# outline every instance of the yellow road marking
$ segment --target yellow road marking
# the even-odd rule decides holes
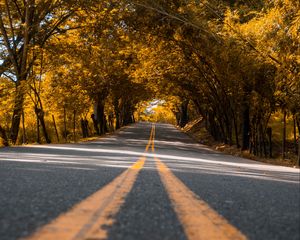
[[[146,159],[143,155],[137,162],[107,185],[81,202],[76,205],[69,211],[61,215],[57,218],[37,231],[37,232],[25,239],[32,240],[98,240],[107,238],[107,230],[115,221],[113,217],[117,214],[124,202],[127,195],[131,190],[139,172],[143,167]],[[148,143],[145,150],[147,151],[152,143],[153,135],[153,127],[152,127]]]
[[[26,239],[31,240],[66,240],[73,239],[71,240],[80,239],[107,239],[107,227],[111,226],[114,222],[113,216],[117,213],[124,202],[126,196],[132,188],[138,174],[138,173],[143,166],[145,161],[145,157],[141,157],[132,167],[128,169],[107,185],[80,203],[76,205],[68,212],[59,216],[57,219],[43,227],[31,236]]]
[[[152,124],[150,135],[147,146],[146,145],[145,152],[148,152],[149,148],[152,143],[154,128]]]
[[[203,201],[178,179],[164,163],[158,158],[154,157],[159,174],[174,208],[175,211],[182,225],[186,235],[189,240],[200,240],[204,239],[215,240],[241,240],[247,239],[240,231],[233,226],[224,218],[211,208],[207,203]],[[155,132],[153,130],[152,139],[152,150],[154,151]]]
[[[152,138],[151,142],[152,146],[152,152],[156,151],[155,150],[154,140],[155,138],[155,132],[156,134],[155,129],[156,129],[155,124],[153,124],[152,129]]]
[[[166,165],[157,158],[155,158],[158,171],[173,205],[176,213],[183,227],[188,239],[192,240],[205,239],[227,240],[248,239],[240,232],[225,219],[215,211],[206,203],[200,199],[175,176]]]
[[[68,212],[61,215],[56,219],[42,228],[31,236],[26,239],[31,240],[54,240],[58,239],[69,240],[98,240],[107,238],[107,230],[115,221],[113,217],[117,214],[124,202],[127,195],[131,190],[139,172],[143,168],[146,158],[144,155],[137,162],[107,185],[80,203],[76,205]],[[163,183],[165,187],[186,234],[187,238],[191,240],[206,239],[246,239],[246,237],[235,228],[229,224],[226,220],[208,206],[205,202],[201,200],[177,178],[165,164],[155,157],[156,165]],[[155,126],[153,124],[147,146],[146,145],[145,152],[151,147],[153,153],[155,149]]]

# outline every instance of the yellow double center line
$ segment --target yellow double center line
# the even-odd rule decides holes
[[[139,158],[137,162],[107,185],[80,203],[76,205],[68,212],[60,216],[52,222],[45,226],[28,238],[29,240],[33,239],[46,240],[70,240],[68,239],[77,240],[88,239],[98,240],[107,238],[107,229],[115,222],[114,217],[118,212],[123,204],[127,195],[131,190],[139,172],[143,168],[146,158],[144,155]],[[246,239],[246,237],[234,227],[225,219],[212,209],[177,178],[171,171],[159,158],[154,155],[156,167],[177,215],[182,225],[188,239],[192,240],[205,239],[214,239],[218,240],[233,239]],[[148,152],[150,148],[153,153],[155,152],[155,125],[153,125],[145,152]]]
[[[146,158],[143,154],[132,166],[101,189],[73,207],[71,210],[61,215],[56,219],[43,227],[26,239],[31,240],[91,240],[91,239],[95,240],[106,239],[108,227],[113,225],[114,221],[114,217],[118,212],[123,204],[127,195],[131,190],[139,172],[143,168]],[[154,132],[152,127],[149,140],[145,150],[145,152],[149,150]]]
[[[224,218],[215,211],[206,203],[196,195],[180,180],[174,175],[171,171],[158,157],[154,156],[156,167],[159,173],[161,179],[171,201],[177,215],[182,225],[186,235],[189,240],[209,239],[220,240],[234,240],[247,239],[240,231],[233,226]],[[151,143],[153,153],[155,149],[154,145],[155,137],[155,126],[153,126],[152,140]]]

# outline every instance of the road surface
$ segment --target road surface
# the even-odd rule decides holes
[[[299,169],[270,165],[222,154],[195,142],[172,126],[165,124],[138,123],[127,128],[116,134],[91,142],[75,144],[44,145],[4,148],[0,149],[0,240],[23,239],[147,239],[288,239],[300,240],[300,191]]]

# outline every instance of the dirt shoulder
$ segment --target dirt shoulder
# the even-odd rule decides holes
[[[297,156],[291,154],[288,159],[282,159],[281,156],[276,156],[273,158],[264,158],[255,156],[248,151],[243,151],[235,146],[231,146],[215,141],[205,128],[204,123],[199,119],[191,122],[184,127],[181,131],[182,131],[198,142],[207,146],[214,150],[228,154],[249,159],[270,164],[298,168],[297,163]]]
[[[120,128],[116,130],[106,133],[102,135],[93,136],[85,138],[78,138],[76,142],[75,142],[71,140],[66,142],[60,141],[62,142],[53,141],[49,144],[42,142],[44,143],[32,143],[34,142],[24,144],[12,145],[11,145],[7,147],[22,146],[41,145],[61,144],[68,144],[79,143],[96,141],[104,139],[110,136],[116,135],[117,134],[123,131],[128,128],[134,124],[128,124],[130,125],[123,126]],[[5,147],[7,146],[4,146],[1,140],[2,140],[0,137],[0,149]]]

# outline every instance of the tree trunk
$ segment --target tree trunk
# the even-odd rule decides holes
[[[298,129],[298,135],[299,133],[298,138],[298,154],[297,165],[300,166],[300,122],[299,118],[296,118],[296,121]]]
[[[119,104],[119,100],[118,98],[114,98],[113,107],[114,105],[114,111],[116,119],[116,127],[115,125],[116,130],[120,128],[120,113]]]
[[[300,135],[298,138],[298,152],[297,165],[300,166]]]
[[[285,109],[283,113],[284,114],[283,117],[283,129],[282,144],[282,158],[285,159],[286,157],[286,120],[287,114]]]
[[[15,71],[17,78],[16,92],[15,99],[15,103],[13,112],[11,128],[10,135],[11,143],[16,144],[18,137],[19,130],[20,126],[20,122],[23,109],[24,100],[24,96],[25,94],[23,89],[23,85],[22,83],[26,81],[27,77],[27,66],[28,48],[30,36],[29,32],[31,27],[30,25],[32,18],[31,13],[33,5],[33,1],[28,1],[26,6],[25,17],[24,32],[24,37],[23,46],[20,64],[18,67],[16,62],[15,69]],[[13,55],[10,56],[13,58]]]
[[[2,139],[2,142],[4,146],[9,146],[9,142],[7,137],[6,132],[4,128],[3,129],[1,125],[0,127],[0,135]]]
[[[37,132],[37,143],[40,144],[41,143],[40,138],[40,124],[38,115],[36,113],[36,126],[37,130],[36,128]]]
[[[132,115],[131,110],[130,110],[126,108],[125,109],[123,123],[124,126],[128,125],[132,123],[133,123]]]
[[[94,129],[97,135],[100,135],[100,131],[98,125],[97,119],[96,118],[94,113],[93,115],[92,113],[91,118],[93,122]]]
[[[105,106],[104,102],[100,100],[100,101],[97,102],[97,121],[99,125],[100,129],[100,135],[105,134],[107,131],[107,123],[105,114],[104,109],[105,111]]]
[[[63,111],[64,109],[63,115],[64,113],[64,135],[63,133],[64,137],[66,143],[67,141],[67,130],[66,115],[66,108],[64,105]]]
[[[232,132],[232,127],[230,123],[228,122],[227,121],[226,126],[228,138],[228,142],[231,147],[233,145]]]
[[[114,115],[111,111],[108,116],[108,122],[109,132],[113,132],[114,130]]]
[[[223,123],[224,123],[221,118],[220,116],[216,115],[216,121],[214,118],[213,121],[215,121],[215,125],[217,130],[216,134],[217,134],[218,139],[222,141],[226,144],[228,144],[228,140],[226,135],[225,128]]]
[[[85,122],[81,117],[80,123],[81,125],[82,137],[85,138],[87,137],[85,123]]]
[[[240,148],[241,147],[239,141],[239,134],[238,129],[236,116],[233,116],[233,121],[234,129],[235,139],[237,148]]]
[[[180,124],[180,115],[181,115],[179,111],[175,113],[176,121],[176,125],[179,126]]]
[[[55,131],[58,143],[60,142],[59,136],[57,128],[55,118],[53,114],[52,116],[53,123],[55,130]]]
[[[116,128],[115,126],[116,130],[119,129],[120,129],[120,116],[119,112],[115,112],[116,116]]]
[[[10,132],[10,139],[12,143],[12,144],[16,144],[18,137],[19,130],[20,126],[22,111],[23,111],[24,95],[22,87],[20,85],[22,84],[20,83],[19,82],[16,88],[16,93],[14,107],[13,111],[11,127]]]
[[[86,120],[85,118],[84,123],[86,134],[86,136],[89,137],[89,126],[87,118]]]
[[[76,142],[76,110],[74,110],[73,113],[73,141]]]
[[[41,117],[40,115],[40,120],[42,128],[42,131],[46,141],[46,143],[49,143],[47,144],[51,143],[51,141],[48,134],[46,126],[44,119],[44,114],[43,112]]]
[[[243,121],[242,144],[242,150],[247,150],[249,149],[250,139],[250,113],[249,106],[247,105],[244,106],[243,117]]]
[[[22,110],[22,144],[25,144],[26,142],[26,134],[25,121],[25,117],[24,110]]]
[[[300,119],[296,117],[296,122],[298,130],[298,133],[300,137]]]
[[[296,117],[297,116],[293,115],[293,127],[294,143],[294,150],[296,155],[298,154],[298,150],[297,137],[297,132],[296,125],[297,125],[296,121]]]
[[[46,126],[44,119],[44,111],[41,109],[37,107],[35,107],[35,112],[38,117],[41,124],[43,134],[45,138],[46,142],[47,143],[51,143],[51,141],[48,134]]]
[[[133,115],[132,107],[131,103],[127,101],[127,102],[124,103],[123,108],[123,114],[122,112],[123,118],[123,125],[125,126],[129,124],[132,124],[133,122],[132,114]]]
[[[182,102],[180,109],[180,120],[179,125],[182,129],[188,122],[188,108],[189,100],[186,100]]]
[[[272,128],[270,127],[268,127],[267,130],[268,139],[269,143],[269,158],[272,158]]]

